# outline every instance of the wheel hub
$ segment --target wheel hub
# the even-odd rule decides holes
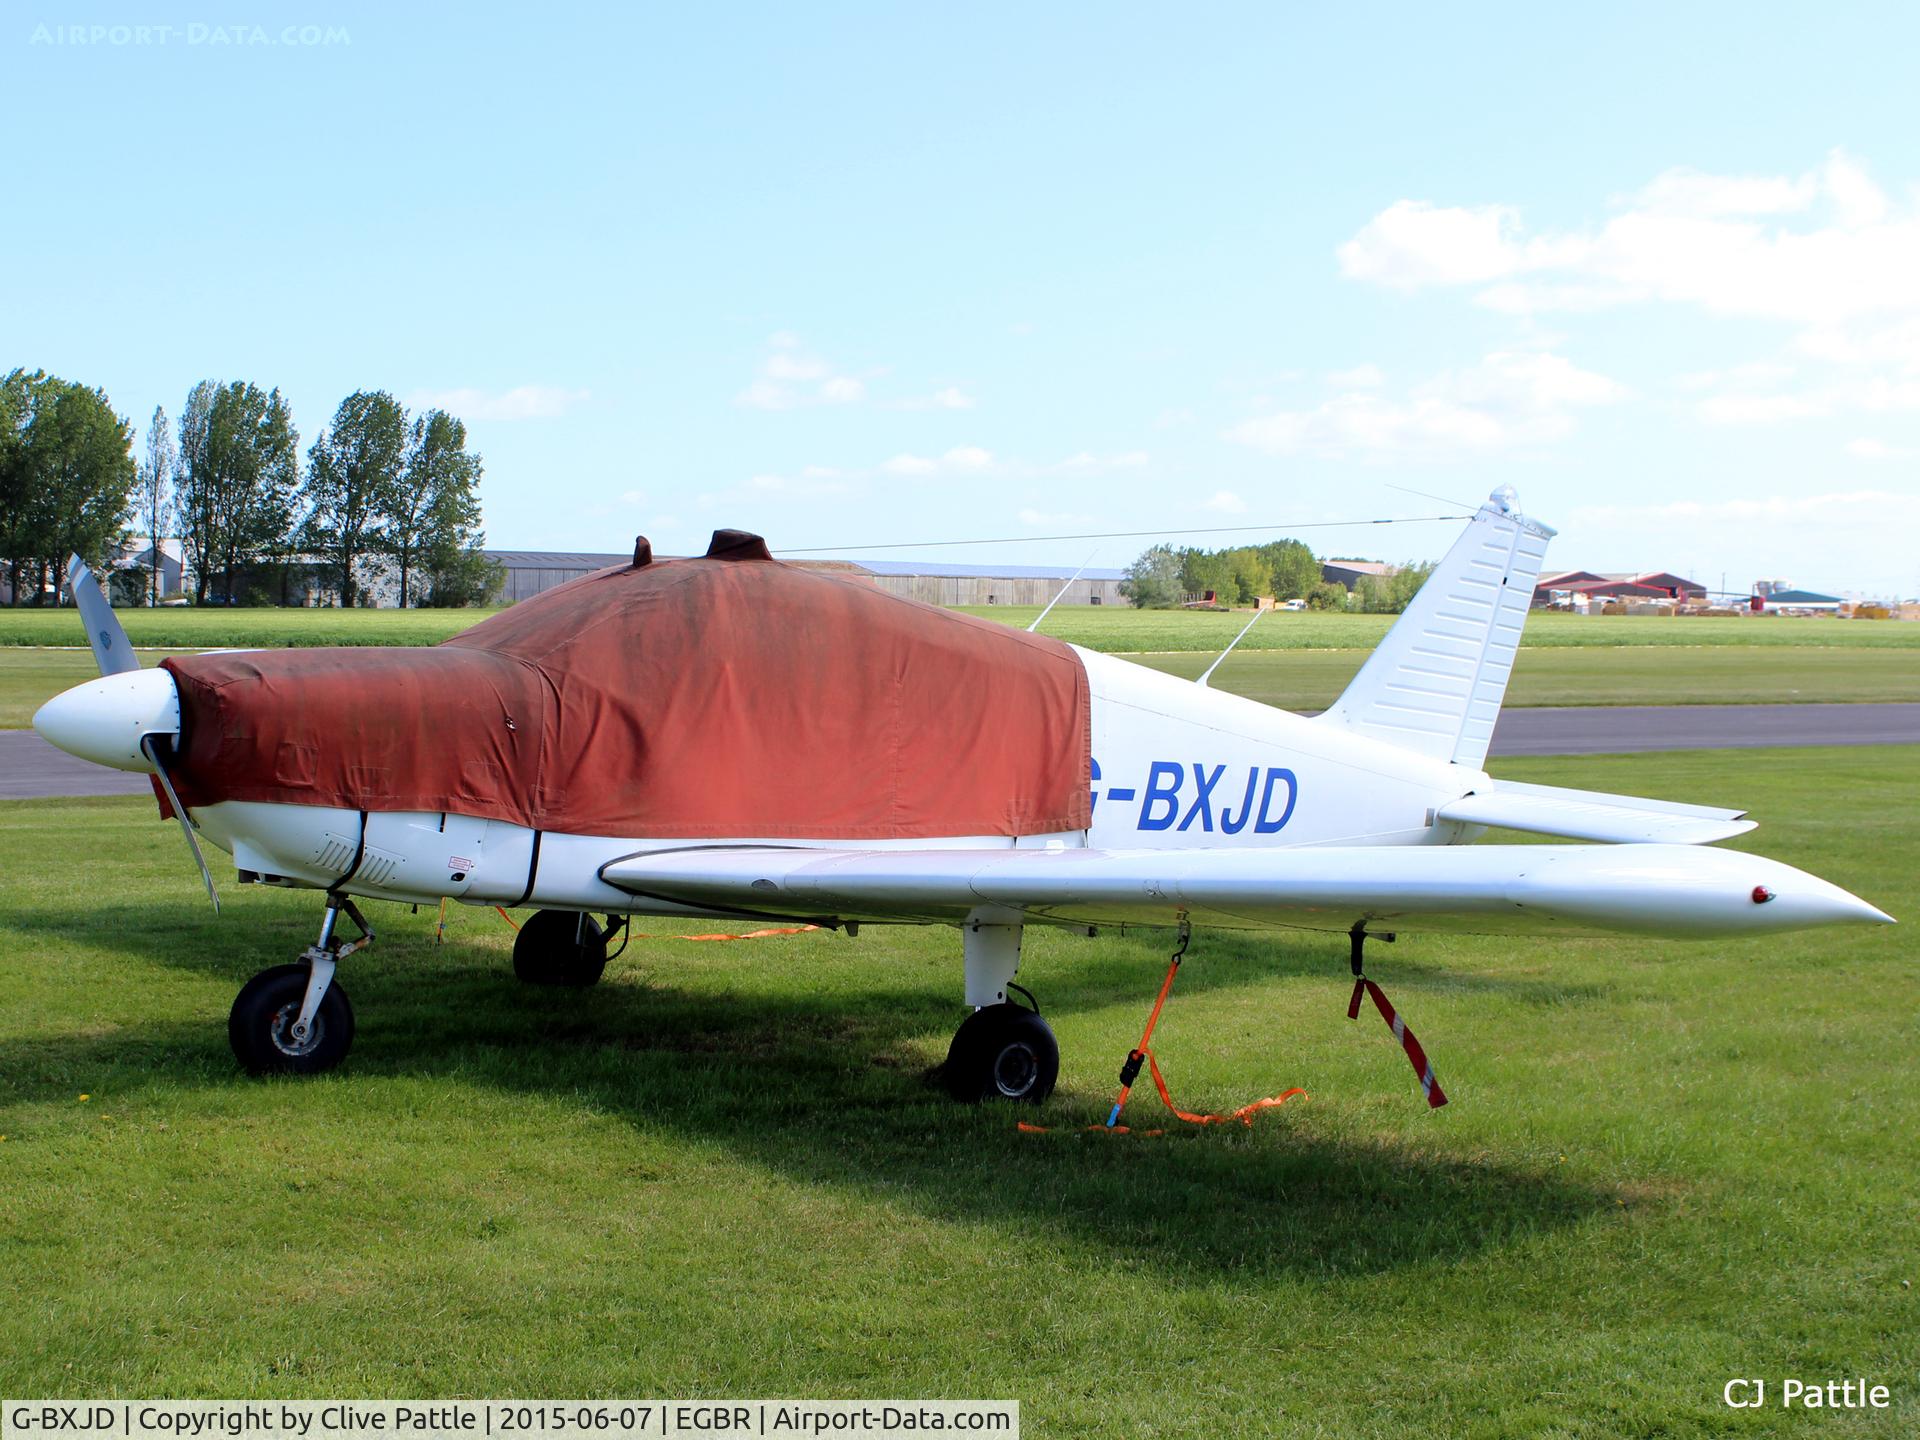
[[[1016,1041],[1003,1048],[995,1058],[992,1074],[994,1085],[1002,1096],[1015,1099],[1021,1098],[1031,1090],[1037,1079],[1040,1067],[1039,1060],[1032,1047],[1024,1042]]]
[[[296,1002],[283,1007],[274,1013],[270,1028],[270,1040],[280,1053],[291,1058],[303,1057],[313,1052],[325,1037],[325,1022],[317,1012],[310,1021],[305,1039],[297,1039],[292,1032],[302,1006]]]

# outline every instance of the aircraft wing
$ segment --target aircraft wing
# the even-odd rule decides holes
[[[599,872],[608,884],[668,909],[827,921],[957,923],[970,917],[1076,926],[1195,924],[1222,928],[1346,930],[1363,919],[1389,929],[1506,933],[1593,934],[1620,931],[1687,937],[1789,930],[1847,920],[1884,922],[1889,918],[1839,888],[1776,861],[1739,852],[1660,844],[1601,847],[1525,845],[1156,850],[1032,849],[839,849],[744,846],[689,847],[640,853],[611,862]]]
[[[1743,811],[1499,780],[1482,793],[1474,793],[1439,808],[1435,818],[1574,839],[1622,844],[1645,843],[1700,845],[1732,837],[1755,828]]]

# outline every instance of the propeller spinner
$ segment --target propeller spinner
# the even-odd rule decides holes
[[[87,565],[75,554],[67,566],[70,590],[83,621],[101,677],[59,694],[40,707],[33,717],[33,728],[50,743],[79,758],[113,768],[154,774],[165,792],[192,853],[216,913],[220,909],[211,874],[165,764],[181,728],[178,693],[171,676],[164,670],[141,670],[125,631]]]

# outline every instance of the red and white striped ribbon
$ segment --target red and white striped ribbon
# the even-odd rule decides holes
[[[1375,982],[1364,977],[1356,977],[1348,1012],[1350,1019],[1358,1019],[1363,994],[1370,995],[1382,1017],[1405,1052],[1416,1074],[1429,1107],[1438,1108],[1449,1102],[1437,1079],[1422,1047]]]

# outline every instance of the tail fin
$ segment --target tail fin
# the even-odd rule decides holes
[[[1520,515],[1513,489],[1502,485],[1479,511],[1337,702],[1320,720],[1423,755],[1478,767],[1485,758],[1552,529]]]

